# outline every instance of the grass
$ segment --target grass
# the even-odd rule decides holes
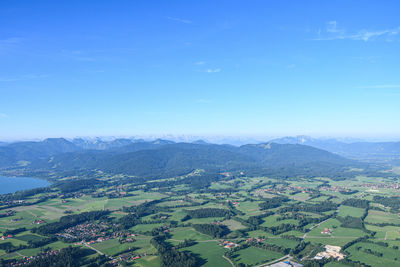
[[[330,262],[326,264],[325,263],[324,267],[347,267],[350,265],[343,264],[339,262]]]
[[[233,219],[229,220],[226,220],[221,223],[225,225],[232,231],[243,229],[247,227],[244,226],[239,222],[235,220],[231,220]]]
[[[120,244],[118,240],[119,239],[113,239],[107,240],[103,242],[94,244],[92,246],[102,252],[109,256],[111,255],[115,255],[121,252],[130,248],[138,248],[134,250],[135,253],[140,254],[146,253],[149,254],[154,254],[157,252],[155,248],[150,244],[150,237],[140,236],[138,236],[135,242],[131,243],[126,243]]]
[[[247,232],[249,237],[253,237],[257,238],[264,237],[270,237],[275,236],[271,234],[263,231],[261,230],[253,230],[255,231],[251,231]]]
[[[105,254],[109,256],[111,256],[119,253],[127,249],[134,247],[136,247],[136,242],[132,243],[128,243],[120,244],[118,240],[119,239],[109,239],[111,240],[107,240],[100,243],[92,244],[92,246]]]
[[[145,257],[140,258],[142,259],[135,260],[135,262],[134,266],[147,267],[159,267],[161,266],[161,262],[158,256],[147,256]]]
[[[365,263],[372,266],[400,266],[400,261],[399,250],[397,250],[390,248],[383,247],[372,243],[357,243],[345,250],[351,255],[349,257],[351,260],[358,261]],[[365,249],[369,249],[373,251],[378,252],[383,254],[382,258],[364,251]]]
[[[242,201],[244,202],[239,202],[239,204],[237,207],[237,209],[246,214],[246,217],[251,216],[257,215],[261,214],[261,212],[258,205],[259,205],[260,202],[254,201],[255,202],[246,201]]]
[[[330,219],[328,220],[312,230],[307,234],[306,240],[313,243],[317,243],[342,246],[347,243],[360,237],[366,235],[361,229],[357,229],[341,227],[341,223],[336,219]],[[333,230],[332,235],[320,234],[325,228],[329,228],[329,229]]]
[[[240,250],[233,255],[234,259],[234,261],[238,264],[243,263],[241,264],[254,265],[260,264],[262,263],[272,261],[276,259],[280,258],[285,255],[278,252],[270,251],[271,250],[266,250],[254,247],[250,247]]]
[[[33,248],[31,249],[24,249],[19,251],[20,254],[24,256],[28,257],[36,255],[41,252],[41,248]],[[73,244],[62,243],[64,242],[58,241],[57,242],[51,243],[45,246],[50,248],[53,250],[64,248],[65,248],[72,245]]]
[[[365,211],[365,209],[359,208],[343,205],[341,205],[339,209],[339,211],[338,216],[343,217],[349,216],[354,217],[358,217],[358,218],[362,217]]]
[[[225,219],[222,217],[211,217],[207,218],[194,218],[187,221],[186,223],[199,224],[211,223],[215,221],[222,221]]]
[[[381,227],[373,225],[370,225],[366,224],[366,229],[376,232],[374,238],[379,239],[396,240],[394,239],[400,238],[400,227],[394,226],[387,226]]]
[[[24,235],[19,235],[15,236],[15,240],[16,239],[27,242],[32,241],[38,241],[42,239],[43,237],[37,235],[29,234],[22,234]]]
[[[163,226],[166,224],[162,223],[158,223],[156,224],[140,224],[130,228],[133,232],[141,232],[141,233],[150,231],[154,228]]]
[[[189,251],[193,253],[198,255],[201,258],[205,260],[205,262],[200,266],[209,267],[216,267],[214,266],[223,267],[231,267],[231,265],[227,260],[222,257],[226,249],[221,246],[219,246],[217,242],[203,242],[196,244],[196,245],[181,249],[182,250]]]
[[[370,223],[387,223],[400,224],[400,217],[397,215],[387,212],[375,210],[369,210],[368,216],[366,217],[365,222]]]
[[[308,200],[309,198],[310,200],[310,195],[307,193],[298,193],[290,197],[291,198],[295,200],[303,202]]]
[[[171,231],[172,237],[171,239],[177,240],[181,240],[190,239],[198,241],[203,240],[208,240],[212,239],[210,236],[200,233],[189,227],[184,227],[186,228],[180,228],[174,229]]]
[[[300,243],[296,241],[284,238],[270,238],[266,240],[265,243],[278,245],[279,246],[287,248],[294,248]]]
[[[263,218],[264,221],[265,222],[260,225],[266,227],[277,226],[283,224],[289,224],[298,225],[298,221],[294,219],[290,219],[282,220],[278,221],[277,219],[280,217],[277,215],[274,215]]]

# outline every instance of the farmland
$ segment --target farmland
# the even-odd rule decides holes
[[[66,195],[53,186],[49,192],[30,196],[24,200],[32,203],[44,196],[52,196],[33,205],[18,205],[14,207],[3,207],[4,216],[0,217],[0,229],[4,240],[0,240],[0,256],[4,264],[23,261],[23,257],[31,257],[47,251],[57,251],[70,246],[90,252],[83,259],[84,265],[111,262],[134,266],[163,266],[159,245],[166,246],[193,259],[200,266],[253,266],[274,261],[286,255],[305,264],[319,261],[315,256],[326,245],[343,247],[344,260],[337,262],[332,258],[321,263],[327,266],[347,266],[353,264],[376,266],[383,262],[388,265],[400,264],[399,250],[400,242],[400,217],[394,208],[375,204],[372,200],[377,196],[390,199],[398,193],[395,188],[378,192],[365,190],[363,185],[375,181],[377,185],[389,182],[383,178],[355,177],[346,182],[325,178],[283,180],[264,177],[249,178],[245,176],[221,177],[209,185],[209,189],[199,188],[187,183],[177,191],[171,185],[171,179],[157,181],[157,186],[128,184],[121,186],[111,185],[120,178],[107,176],[103,178],[110,185],[97,189],[85,189]],[[60,219],[78,215],[80,224],[60,225]],[[61,225],[54,231],[46,226]],[[350,194],[341,193],[341,189],[355,192]],[[188,177],[175,177],[174,181]],[[80,218],[84,214],[90,217]]]

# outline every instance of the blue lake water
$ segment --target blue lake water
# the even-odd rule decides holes
[[[13,193],[17,191],[25,190],[30,189],[41,187],[45,187],[51,184],[47,181],[42,179],[27,177],[10,177],[0,176],[0,194]]]

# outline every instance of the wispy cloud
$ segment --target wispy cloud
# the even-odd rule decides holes
[[[70,59],[78,61],[96,61],[96,59],[88,54],[87,52],[80,50],[68,50],[62,49],[61,52],[62,56],[63,56]]]
[[[337,23],[337,21],[330,21],[327,23],[326,30],[327,32],[332,33],[340,33],[342,34],[346,31],[343,29],[339,29]]]
[[[11,49],[16,47],[21,43],[23,39],[18,37],[10,37],[12,38],[0,39],[0,52],[2,53],[6,53]]]
[[[196,65],[203,65],[207,63],[203,61],[199,61],[194,63]]]
[[[20,42],[24,39],[17,37],[12,37],[10,38],[4,39],[0,39],[0,45],[15,44],[21,43]]]
[[[213,69],[208,69],[204,72],[211,73],[217,73],[221,72],[221,69],[220,68],[217,68]]]
[[[187,24],[192,24],[192,21],[185,19],[180,18],[172,17],[167,16],[166,19],[182,23]]]
[[[0,113],[0,118],[8,118],[8,115],[4,113]]]
[[[340,40],[361,40],[366,42],[380,38],[386,37],[386,40],[390,41],[390,37],[397,36],[400,32],[400,27],[395,28],[391,29],[377,30],[366,30],[366,29],[355,31],[348,31],[344,28],[340,28],[337,21],[328,21],[324,30],[319,29],[317,32],[317,37],[312,39],[317,41]]]
[[[0,77],[0,82],[10,82],[26,80],[33,79],[45,78],[49,76],[48,74],[25,74],[27,75],[11,76],[7,77],[3,76]]]
[[[296,65],[294,64],[290,64],[285,67],[288,69],[292,69],[296,67]]]
[[[375,85],[363,86],[359,86],[355,88],[359,89],[385,89],[400,88],[400,84],[383,84],[381,85]]]

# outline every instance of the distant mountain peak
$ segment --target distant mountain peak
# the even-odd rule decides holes
[[[209,143],[203,140],[200,139],[192,142],[193,144],[197,144],[204,145],[209,144]]]
[[[164,144],[174,144],[175,142],[168,140],[161,139],[157,139],[155,140],[151,143],[159,145]]]

